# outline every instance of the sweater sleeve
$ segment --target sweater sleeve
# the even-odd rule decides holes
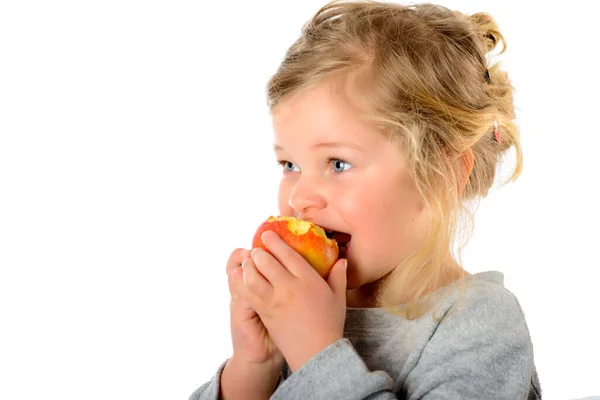
[[[397,397],[393,394],[394,382],[387,373],[380,371],[371,372],[357,353],[348,339],[341,339],[326,348],[316,355],[281,384],[271,398],[271,400],[293,400],[297,399],[326,400],[361,400],[365,399],[374,400],[391,400]]]
[[[405,389],[408,400],[459,399],[539,399],[541,396],[534,365],[532,343],[522,310],[515,296],[503,287],[498,286],[490,291],[490,287],[473,290],[468,297],[459,300],[458,305],[437,327],[422,352],[418,362],[405,381]]]
[[[188,400],[219,400],[220,386],[220,381],[221,375],[226,364],[226,362],[223,362],[218,369],[216,373],[211,380],[205,383],[192,393]]]

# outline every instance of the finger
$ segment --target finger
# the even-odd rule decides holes
[[[243,274],[243,280],[244,286],[261,299],[265,301],[272,295],[273,287],[261,273],[257,268],[252,258],[245,259],[242,264]]]
[[[233,269],[228,273],[228,285],[231,296],[231,301],[235,301],[239,299],[240,295],[238,291],[234,276],[237,273],[242,274],[241,267],[237,267]]]
[[[242,300],[248,303],[252,309],[258,311],[262,302],[260,298],[248,287],[244,281],[245,280],[244,273],[242,269],[238,270],[240,271],[236,270],[231,274],[233,280],[236,287],[237,293],[239,293],[239,300]]]
[[[233,312],[233,308],[239,309],[243,309],[252,310],[252,306],[249,301],[244,298],[239,291],[237,286],[236,279],[236,275],[242,276],[243,272],[241,267],[237,267],[232,270],[228,275],[228,281],[229,289],[231,296],[231,302],[230,306]]]
[[[327,281],[332,291],[337,298],[343,298],[344,303],[346,301],[347,285],[347,259],[339,259],[334,265],[328,277]]]
[[[263,242],[270,252],[290,273],[296,277],[306,276],[307,273],[315,272],[305,259],[282,239],[278,234],[272,231],[266,231],[260,236]]]
[[[287,268],[281,263],[270,253],[259,248],[257,248],[252,250],[251,255],[251,259],[253,260],[254,264],[258,270],[272,286],[277,286],[286,284],[293,276]]]
[[[241,306],[246,308],[250,308],[249,303],[241,297],[237,289],[233,275],[236,271],[241,274],[242,270],[241,265],[244,259],[250,258],[250,251],[242,248],[236,248],[231,254],[227,262],[226,266],[226,270],[228,277],[228,285],[231,297],[231,303],[241,304]]]
[[[250,251],[242,248],[236,248],[231,254],[227,262],[226,267],[226,273],[228,274],[235,268],[241,266],[243,260],[250,257]]]

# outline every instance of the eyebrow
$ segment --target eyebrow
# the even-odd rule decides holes
[[[349,147],[358,150],[360,150],[360,146],[357,145],[352,143],[344,142],[321,142],[323,143],[318,143],[310,147],[313,149],[320,148],[330,148]],[[273,147],[275,151],[284,150],[283,147],[280,146],[276,144]]]

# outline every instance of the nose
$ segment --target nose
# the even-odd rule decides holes
[[[288,203],[294,210],[296,212],[301,214],[312,208],[323,208],[326,206],[326,202],[321,192],[320,187],[316,181],[304,175],[303,177],[299,178],[293,187],[290,195]]]

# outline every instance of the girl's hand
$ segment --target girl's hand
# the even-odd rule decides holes
[[[272,254],[260,249],[253,249],[251,257],[243,262],[243,276],[236,275],[236,283],[241,295],[258,314],[275,344],[282,352],[290,368],[294,372],[322,350],[343,337],[344,326],[346,314],[346,259],[341,259],[334,265],[326,282],[301,255],[295,251],[273,231],[265,231],[262,236],[263,242]]]
[[[236,249],[232,253],[227,263],[227,269],[229,288],[231,296],[230,309],[230,320],[233,351],[233,357],[239,363],[253,365],[263,365],[272,371],[279,371],[284,361],[282,354],[276,347],[272,339],[252,305],[239,294],[235,282],[237,276],[241,281],[242,270],[241,266],[242,262],[250,257],[250,250]]]

